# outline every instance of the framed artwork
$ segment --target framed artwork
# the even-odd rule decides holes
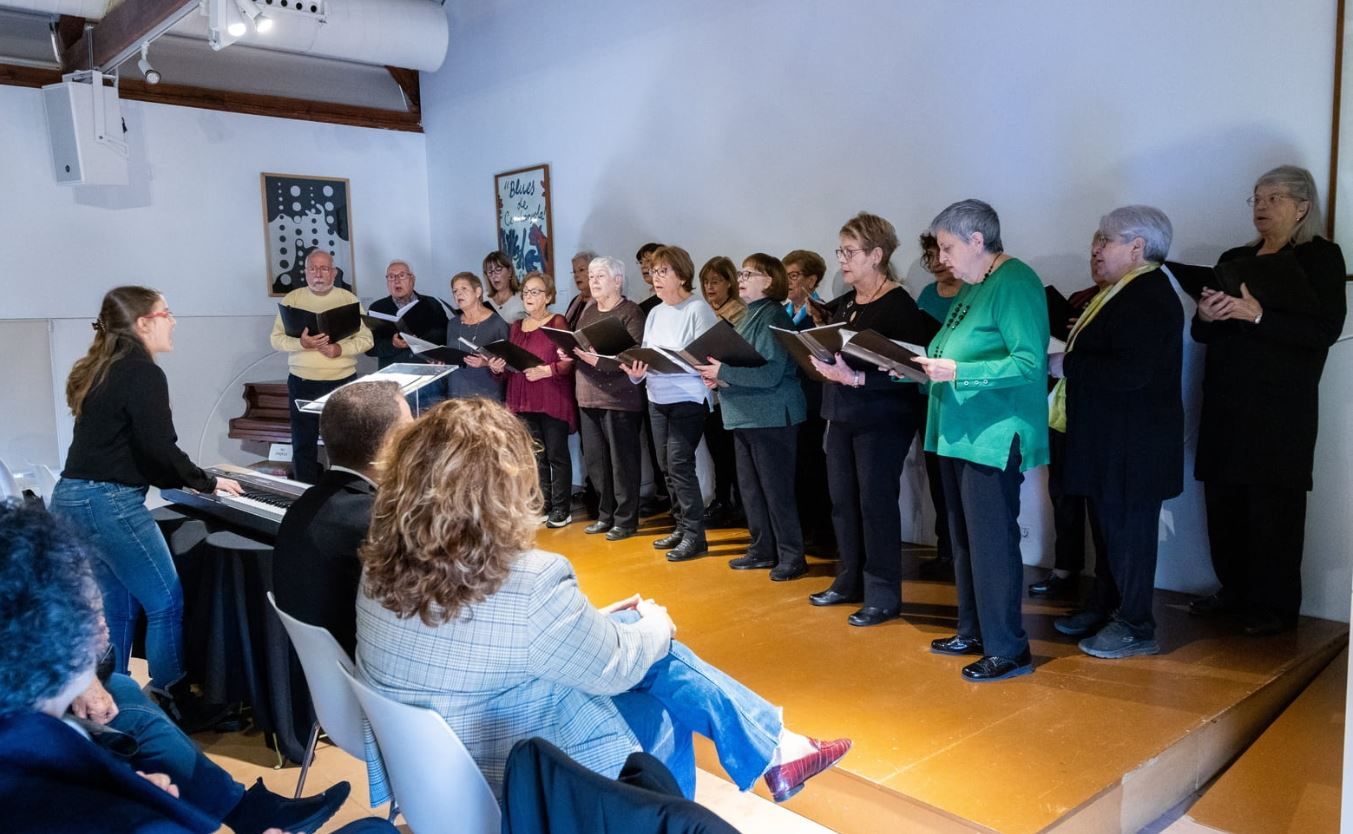
[[[261,187],[267,266],[268,295],[282,296],[295,289],[305,286],[304,261],[311,251],[318,249],[333,255],[336,286],[356,293],[351,222],[350,188],[348,179],[269,173],[261,173]]]
[[[498,246],[512,261],[519,277],[531,271],[541,271],[553,275],[552,228],[548,163],[502,173],[495,175]]]

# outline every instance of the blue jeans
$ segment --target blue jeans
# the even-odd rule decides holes
[[[143,609],[147,618],[146,650],[152,686],[163,692],[184,677],[182,620],[183,594],[167,544],[144,503],[147,488],[113,483],[62,478],[55,488],[51,507],[53,514],[69,522],[91,547],[94,573],[102,593],[104,614],[117,655],[117,671],[126,674],[137,618]]]
[[[244,793],[244,787],[202,753],[159,707],[153,705],[132,678],[114,673],[104,685],[118,707],[118,713],[108,726],[136,739],[140,750],[126,761],[136,769],[148,773],[166,773],[178,787],[182,799],[215,819],[222,819],[236,807]]]
[[[714,742],[722,767],[740,790],[749,790],[766,769],[779,742],[782,728],[781,710],[705,661],[680,642],[673,640],[668,654],[653,664],[640,682],[629,691],[612,699],[644,750],[660,759],[672,772],[687,799],[695,796],[695,768],[692,732],[697,732]],[[632,622],[640,616],[629,609],[612,615],[619,622]]]

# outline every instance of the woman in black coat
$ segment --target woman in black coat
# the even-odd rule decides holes
[[[1312,174],[1295,166],[1281,166],[1259,177],[1250,200],[1258,240],[1222,253],[1217,269],[1243,270],[1251,277],[1239,297],[1204,288],[1192,326],[1193,339],[1207,345],[1200,430],[1195,475],[1204,485],[1212,563],[1222,589],[1191,604],[1193,614],[1234,614],[1245,633],[1259,637],[1295,627],[1301,604],[1301,573],[1307,492],[1311,489],[1318,411],[1318,387],[1328,349],[1339,337],[1346,313],[1344,260],[1339,246],[1318,236],[1324,228]]]
[[[1095,274],[1107,277],[1072,329],[1066,353],[1050,357],[1049,370],[1060,379],[1053,391],[1049,415],[1051,430],[1065,432],[1065,460],[1061,472],[1063,494],[1087,496],[1090,513],[1102,532],[1104,546],[1093,589],[1082,610],[1057,620],[1054,625],[1061,633],[1084,638],[1078,646],[1089,655],[1111,659],[1159,652],[1152,610],[1160,512],[1163,500],[1180,494],[1183,480],[1183,411],[1181,393],[1183,311],[1170,280],[1160,268],[1173,238],[1170,221],[1160,210],[1147,206],[1126,206],[1103,216],[1091,248]]]

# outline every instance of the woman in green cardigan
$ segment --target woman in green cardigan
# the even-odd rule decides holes
[[[738,274],[738,292],[748,309],[736,329],[768,362],[760,367],[731,367],[712,360],[698,368],[708,387],[725,384],[720,390],[723,424],[733,435],[737,474],[751,539],[747,554],[729,561],[730,567],[739,570],[769,568],[772,581],[789,581],[808,572],[794,491],[797,432],[806,415],[805,400],[794,363],[771,331],[772,326],[788,330],[793,326],[783,304],[788,294],[788,275],[780,259],[757,252],[745,259]]]
[[[997,213],[980,200],[965,200],[947,207],[930,226],[940,245],[940,262],[964,282],[925,358],[918,359],[931,379],[925,450],[938,453],[950,527],[959,610],[957,635],[932,641],[932,652],[982,657],[962,670],[970,681],[997,680],[1033,672],[1027,637],[1021,624],[1022,560],[1020,552],[1019,491],[1025,470],[1048,463],[1046,373],[1049,326],[1042,282],[1030,267],[1003,252]]]

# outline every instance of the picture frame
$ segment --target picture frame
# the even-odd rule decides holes
[[[498,248],[511,259],[519,278],[535,270],[553,275],[552,220],[549,164],[541,164],[495,174],[495,202],[497,221]]]
[[[278,298],[305,285],[304,259],[317,248],[333,255],[335,270],[334,286],[356,293],[350,181],[344,178],[263,172],[259,175],[264,229],[267,290],[269,296]]]

